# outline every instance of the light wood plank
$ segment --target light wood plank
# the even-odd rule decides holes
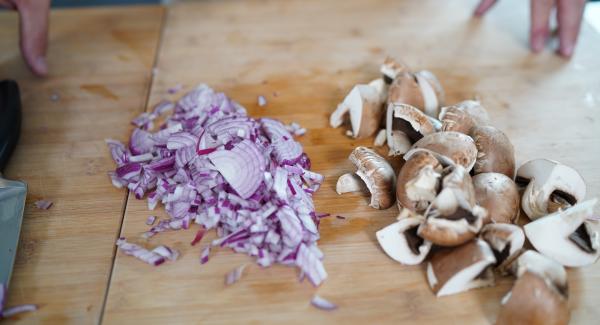
[[[422,267],[404,267],[390,260],[381,250],[375,240],[375,232],[393,221],[397,210],[376,211],[366,206],[366,197],[358,195],[336,196],[334,187],[337,177],[351,168],[346,158],[354,146],[371,142],[346,139],[343,129],[328,129],[327,117],[353,84],[368,81],[378,76],[378,65],[387,53],[402,58],[416,67],[432,69],[439,77],[447,90],[449,103],[476,96],[489,108],[494,124],[507,132],[515,145],[519,163],[536,156],[557,159],[578,169],[589,183],[589,197],[600,195],[600,88],[598,84],[600,37],[584,25],[576,56],[568,62],[548,52],[532,56],[527,47],[528,13],[526,1],[504,0],[483,20],[472,19],[471,14],[476,1],[438,1],[358,0],[336,1],[299,0],[277,1],[208,1],[178,4],[170,9],[159,56],[157,77],[153,83],[150,105],[165,97],[168,88],[181,82],[189,88],[203,81],[239,101],[255,116],[274,116],[286,122],[297,121],[310,129],[301,140],[313,162],[313,169],[326,175],[326,182],[316,196],[316,205],[319,211],[346,216],[348,220],[326,219],[322,222],[320,246],[325,254],[325,265],[331,277],[317,290],[307,283],[297,283],[295,270],[280,266],[262,269],[243,256],[225,250],[217,251],[206,265],[199,265],[200,246],[189,247],[196,229],[161,234],[148,241],[149,248],[161,243],[172,245],[184,254],[179,261],[154,268],[122,254],[117,255],[104,321],[108,324],[219,323],[279,324],[284,323],[379,323],[479,324],[493,322],[499,309],[501,297],[510,290],[511,278],[499,279],[497,286],[439,299],[435,298],[428,287]],[[569,271],[573,324],[594,323],[600,316],[597,304],[600,298],[600,263],[592,267]],[[138,235],[147,229],[144,221],[152,212],[147,211],[145,204],[130,197],[121,234],[142,243]],[[245,261],[251,263],[244,278],[232,287],[224,287],[223,280],[225,274]],[[311,307],[308,302],[316,292],[341,306],[335,312],[325,312]],[[267,97],[268,105],[261,109],[256,102],[258,94]]]
[[[132,127],[126,122],[141,112],[145,106],[163,15],[162,7],[119,7],[103,9],[56,10],[52,12],[49,57],[50,75],[44,79],[33,77],[22,62],[18,49],[18,28],[16,15],[7,11],[0,14],[0,76],[18,80],[22,91],[23,109],[23,125],[21,138],[4,177],[27,181],[29,188],[20,243],[7,304],[33,303],[39,305],[39,311],[22,315],[8,323],[79,324],[95,324],[99,322],[114,257],[114,243],[120,229],[126,194],[112,187],[106,173],[114,166],[104,142],[105,138],[127,139]],[[37,210],[33,203],[41,198],[51,200],[55,203],[50,210]]]

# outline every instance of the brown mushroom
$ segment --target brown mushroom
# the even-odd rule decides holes
[[[477,159],[473,169],[474,175],[487,172],[494,172],[503,174],[512,179],[515,171],[515,155],[513,146],[507,136],[500,130],[492,126],[474,126],[471,131],[471,136],[475,142],[477,149]]]
[[[475,204],[475,198],[473,184],[470,176],[462,166],[458,165],[450,168],[452,169],[443,179],[442,189],[425,212],[425,222],[419,227],[418,232],[419,236],[439,246],[456,246],[464,243],[475,237],[482,227],[483,220],[487,214],[487,210]]]
[[[589,265],[595,263],[600,256],[600,233],[592,220],[589,220],[593,213],[593,208],[596,203],[597,199],[593,199],[578,204],[565,210],[560,210],[554,213],[531,222],[524,226],[525,233],[528,239],[536,250],[565,266],[572,267],[579,267]]]
[[[356,147],[350,155],[349,159],[356,167],[356,173],[365,184],[371,194],[371,199],[370,206],[376,209],[386,209],[393,205],[395,201],[395,187],[396,177],[394,171],[389,163],[382,157],[372,150],[365,147]],[[346,174],[341,176],[336,187],[339,194],[356,191],[355,183],[348,181],[351,177]],[[347,188],[345,184],[350,184]]]
[[[469,171],[472,169],[476,161],[477,155],[477,149],[472,138],[464,134],[456,132],[437,132],[426,135],[414,144],[412,148],[415,149],[426,149],[451,159],[455,163],[461,165]]]
[[[435,129],[428,117],[416,108],[406,104],[396,104],[392,103],[388,105],[386,118],[387,134],[387,142],[390,149],[390,155],[397,155],[406,153],[413,144],[425,136],[434,133]]]
[[[432,244],[417,235],[417,228],[422,222],[422,218],[404,218],[378,231],[376,235],[378,242],[387,255],[393,259],[405,265],[416,265],[422,262],[426,257],[431,249]]]
[[[523,210],[532,221],[536,219],[558,210],[567,208],[584,199],[586,192],[586,185],[581,175],[574,169],[558,162],[546,159],[535,159],[525,163],[518,169],[516,178],[517,184],[526,187],[522,197],[522,206]]]
[[[496,259],[496,265],[499,265],[506,260],[518,254],[523,247],[525,239],[525,236],[522,229],[517,225],[502,223],[496,224],[489,224],[483,227],[480,234],[480,238],[487,242],[493,251]]]
[[[423,213],[428,206],[436,198],[439,188],[441,179],[442,167],[437,158],[429,152],[425,151],[421,151],[412,156],[402,167],[397,179],[396,192],[397,201],[401,217],[412,216]]]
[[[490,222],[499,223],[512,223],[516,221],[519,215],[520,211],[519,203],[520,197],[517,186],[512,179],[503,174],[495,173],[483,173],[473,176],[473,183],[475,191],[475,195],[477,203],[488,211],[488,215],[483,222],[486,224]]]
[[[566,270],[559,264],[533,251],[526,251],[513,264],[513,271],[517,279],[512,289],[501,301],[502,306],[496,322],[497,325],[545,325],[549,324],[556,325],[565,325],[569,323],[570,315],[568,304],[568,287]]]
[[[389,104],[405,104],[413,106],[424,112],[424,100],[421,88],[414,75],[409,72],[403,72],[395,78],[389,87],[387,103]]]
[[[483,106],[481,105],[479,101],[469,100],[464,101],[452,106],[442,108],[439,118],[442,123],[442,131],[453,131],[465,134],[470,134],[471,129],[476,126],[489,125],[489,117],[487,112]]]
[[[435,75],[431,72],[427,70],[423,70],[415,73],[414,75],[420,87],[423,99],[423,107],[424,111],[428,116],[435,117],[439,116],[439,107],[443,106],[445,95],[444,91],[439,81]]]
[[[337,108],[330,116],[330,125],[335,128],[342,125],[346,115],[349,114],[350,118],[352,137],[357,138],[363,138],[371,136],[378,130],[384,113],[382,89],[376,86],[360,84],[354,87],[346,97],[343,102],[339,104]]]
[[[496,261],[493,252],[487,243],[478,239],[476,239],[457,247],[441,249],[433,254],[427,266],[427,276],[430,287],[438,297],[463,292],[471,289],[494,285],[494,276],[491,267]]]
[[[384,61],[380,68],[380,70],[383,76],[383,80],[388,84],[391,84],[396,77],[399,75],[406,72],[409,72],[409,68],[404,62],[400,61],[388,56]]]

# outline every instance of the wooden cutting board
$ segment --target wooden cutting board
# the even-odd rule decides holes
[[[346,158],[355,145],[371,145],[371,140],[357,141],[344,137],[344,130],[328,128],[328,115],[354,84],[377,78],[379,64],[387,54],[402,58],[416,68],[428,68],[438,75],[447,91],[448,104],[477,96],[489,110],[493,123],[507,133],[515,145],[518,163],[540,157],[555,159],[577,168],[588,182],[588,197],[600,197],[600,61],[600,36],[584,25],[576,56],[568,62],[547,51],[535,56],[527,51],[528,9],[524,1],[504,0],[483,20],[470,18],[476,1],[410,1],[388,0],[359,1],[273,0],[183,2],[169,8],[164,20],[161,8],[118,8],[57,11],[52,16],[50,59],[52,75],[45,79],[32,78],[18,58],[15,18],[4,12],[0,16],[0,77],[18,77],[24,92],[25,119],[23,139],[5,176],[28,181],[30,191],[21,241],[8,304],[38,303],[40,311],[19,317],[15,323],[81,324],[280,323],[492,323],[497,315],[501,297],[511,289],[511,278],[498,278],[498,285],[436,300],[427,284],[423,267],[406,267],[392,261],[379,249],[374,232],[395,221],[396,207],[380,212],[367,207],[367,195],[336,195],[333,189],[338,176],[352,169]],[[301,140],[313,162],[313,169],[325,175],[327,180],[315,198],[318,210],[347,218],[327,218],[322,221],[320,246],[324,253],[329,278],[319,289],[297,281],[297,270],[286,267],[259,268],[248,257],[225,250],[214,251],[208,264],[199,265],[200,249],[215,236],[211,234],[197,247],[188,246],[197,229],[160,234],[144,245],[168,244],[182,251],[181,260],[154,268],[115,251],[114,241],[120,234],[143,244],[138,235],[148,228],[144,223],[149,214],[166,215],[162,210],[147,212],[146,202],[125,197],[125,191],[112,188],[105,171],[114,168],[103,141],[108,137],[126,140],[131,130],[128,120],[169,96],[166,89],[181,83],[188,89],[203,81],[243,104],[253,116],[274,116],[286,122],[296,121],[310,130]],[[600,263],[591,267],[569,271],[570,301],[573,324],[594,323],[599,316]],[[325,312],[308,305],[315,292],[341,306],[337,311]],[[224,275],[242,263],[249,263],[242,280],[231,287],[224,287]],[[53,199],[56,206],[44,212],[33,208],[33,201],[42,198]],[[257,106],[257,95],[267,97],[267,107]],[[49,99],[59,93],[60,100]]]
[[[209,1],[179,4],[171,8],[165,26],[157,63],[158,73],[152,85],[149,107],[166,97],[168,88],[180,83],[188,90],[199,83],[206,83],[226,93],[245,106],[253,116],[272,116],[287,122],[296,121],[310,130],[301,140],[312,160],[314,170],[325,175],[327,181],[315,197],[317,210],[347,219],[327,218],[322,222],[320,246],[325,254],[325,265],[330,276],[320,288],[314,288],[308,283],[297,283],[297,270],[281,266],[262,269],[249,258],[225,249],[215,251],[206,265],[199,265],[200,250],[213,236],[194,248],[188,245],[198,228],[162,234],[148,241],[148,245],[170,244],[184,253],[179,261],[155,268],[118,253],[115,261],[104,318],[105,323],[127,324],[140,321],[146,323],[357,323],[491,323],[498,313],[501,297],[511,289],[512,278],[499,278],[496,286],[439,299],[435,298],[428,286],[423,268],[402,266],[387,257],[376,243],[375,232],[394,221],[397,210],[376,211],[368,207],[366,195],[337,195],[333,189],[338,176],[352,169],[346,158],[356,145],[370,145],[372,140],[357,141],[344,137],[344,130],[328,128],[328,115],[354,84],[367,82],[378,77],[378,66],[386,55],[399,56],[416,68],[427,68],[437,74],[447,91],[448,104],[476,96],[489,110],[494,124],[505,131],[514,142],[519,164],[531,158],[544,157],[555,159],[576,167],[588,181],[590,197],[600,195],[600,138],[599,37],[585,26],[577,55],[570,62],[557,57],[548,50],[538,56],[530,54],[527,45],[528,18],[525,2],[503,1],[483,20],[471,18],[474,2],[408,1],[385,0],[371,1],[252,1]],[[588,323],[599,316],[596,303],[600,297],[600,263],[592,267],[569,271],[573,323]],[[144,202],[129,197],[121,234],[135,240],[147,227],[144,222],[149,213]],[[340,309],[327,313],[310,306],[308,301],[316,293],[338,304]],[[243,263],[249,264],[242,281],[230,287],[224,287],[224,275]],[[267,107],[257,107],[258,95],[266,96]]]

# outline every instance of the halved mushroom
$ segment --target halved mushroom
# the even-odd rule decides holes
[[[370,206],[376,209],[386,209],[393,205],[395,198],[395,188],[396,176],[390,164],[382,157],[372,150],[365,147],[358,147],[353,150],[348,159],[354,164],[357,169],[355,174],[359,176],[365,184],[371,194],[371,199]],[[351,174],[344,174],[338,180],[336,189],[339,194],[356,191],[356,182],[348,180],[352,178]]]
[[[425,136],[434,133],[435,129],[428,117],[422,112],[413,106],[406,104],[398,104],[390,103],[387,108],[386,124],[387,138],[387,142],[390,149],[390,155],[397,155],[406,153],[414,143],[421,139]]]
[[[502,300],[502,306],[496,324],[501,325],[524,325],[569,324],[570,314],[568,303],[568,290],[567,275],[565,269],[558,263],[533,251],[526,251],[514,263],[514,273],[518,278],[512,289]]]
[[[515,171],[515,155],[513,146],[508,138],[503,132],[496,128],[491,126],[476,126],[472,128],[470,135],[475,142],[477,149],[477,159],[473,170],[474,174],[478,174],[488,172],[495,172],[503,174],[512,179]]]
[[[520,212],[519,202],[520,198],[517,186],[513,180],[503,174],[497,173],[484,173],[473,176],[473,183],[477,203],[488,211],[488,215],[483,222],[486,224],[491,222],[498,223],[512,223],[516,221]]]
[[[471,100],[466,100],[455,105],[441,108],[441,112],[439,118],[442,123],[442,131],[453,131],[465,134],[470,134],[472,128],[476,126],[489,125],[489,117],[487,112],[483,106],[481,105],[479,101]]]
[[[408,66],[404,62],[396,60],[390,57],[386,57],[386,58],[380,68],[380,70],[383,75],[383,79],[386,84],[391,84],[396,77],[401,74],[409,71]]]
[[[426,135],[414,144],[412,148],[415,149],[419,148],[423,149],[427,149],[438,154],[449,158],[457,164],[461,165],[469,171],[473,168],[477,158],[477,149],[475,143],[471,137],[465,134],[456,132],[437,132]]]
[[[596,203],[597,199],[593,199],[578,204],[565,210],[561,210],[539,219],[524,226],[525,233],[528,239],[535,248],[541,253],[551,258],[564,266],[573,267],[579,267],[592,264],[600,257],[600,234],[593,220],[589,220],[593,213],[593,208]]]
[[[414,216],[423,213],[429,205],[436,197],[440,186],[441,180],[442,166],[436,157],[428,151],[420,151],[413,155],[402,167],[398,176],[396,188],[396,197],[400,213],[400,217]]]
[[[437,117],[440,105],[444,102],[444,92],[437,78],[430,71],[421,71],[413,74],[407,71],[397,75],[389,87],[388,98],[388,104],[395,103],[407,104],[415,107],[422,111],[426,114],[433,117]]]
[[[418,84],[419,84],[424,102],[423,103],[423,108],[425,113],[429,116],[433,117],[437,117],[439,113],[439,108],[444,104],[445,94],[440,82],[435,75],[431,72],[427,70],[423,70],[417,72],[414,74]]]
[[[516,180],[517,184],[526,187],[522,197],[522,208],[531,220],[533,220],[558,210],[567,208],[584,199],[586,192],[586,185],[580,174],[574,169],[558,162],[546,159],[535,159],[527,162],[518,169]]]
[[[376,234],[379,244],[389,257],[405,265],[416,265],[421,263],[426,257],[431,249],[432,244],[417,235],[417,230],[422,221],[420,218],[405,218],[378,231]]]
[[[521,250],[524,244],[525,238],[523,231],[519,226],[511,224],[505,224],[499,223],[497,224],[489,224],[483,227],[480,234],[480,238],[487,242],[493,250],[496,260],[496,265],[499,265],[506,260],[514,256]]]
[[[355,138],[364,138],[372,135],[378,130],[384,112],[383,103],[384,96],[382,92],[385,88],[380,87],[379,83],[375,82],[374,86],[361,84],[355,86],[346,97],[343,102],[339,104],[337,108],[330,116],[330,125],[335,128],[342,125],[346,114],[350,114],[350,121],[352,129],[352,136]]]
[[[427,266],[427,276],[430,287],[438,297],[463,292],[471,289],[494,285],[494,276],[491,267],[496,261],[493,252],[487,243],[479,239],[475,239],[465,244],[451,249],[447,248],[435,252]]]
[[[437,245],[444,246],[456,246],[464,243],[474,238],[481,229],[483,221],[487,214],[487,210],[475,204],[475,199],[474,190],[471,178],[467,171],[462,166],[458,165],[452,168],[450,173],[446,175],[443,179],[442,189],[425,212],[425,222],[419,227],[418,232],[419,236]]]

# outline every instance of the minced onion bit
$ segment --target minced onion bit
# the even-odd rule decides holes
[[[305,130],[295,123],[287,126],[276,120],[267,118],[255,119],[248,117],[244,108],[221,93],[216,93],[206,85],[201,85],[172,104],[162,103],[150,113],[143,113],[131,122],[136,126],[127,146],[115,140],[106,140],[117,168],[108,174],[116,187],[127,187],[139,200],[146,196],[149,209],[154,209],[159,202],[163,203],[169,218],[159,221],[143,234],[147,239],[161,232],[189,228],[192,222],[202,225],[204,229],[216,229],[218,238],[202,249],[200,260],[202,264],[208,262],[211,247],[227,247],[255,258],[257,263],[265,268],[275,263],[297,267],[315,285],[320,285],[327,275],[322,263],[323,255],[317,246],[319,219],[315,211],[312,197],[323,181],[323,176],[310,171],[310,160],[293,136],[304,134]],[[136,247],[126,246],[124,239],[119,247],[127,254],[136,256],[148,263],[158,265],[161,256],[155,257]],[[164,107],[173,107],[173,113],[158,130],[152,132],[154,120],[168,110]]]
[[[7,287],[4,283],[0,283],[0,320],[8,318],[21,313],[37,310],[37,305],[29,304],[25,304],[12,307],[8,308],[4,308],[6,303],[7,295]]]
[[[236,268],[227,274],[226,273],[225,280],[225,285],[228,286],[233,284],[239,280],[243,274],[244,271],[246,267],[246,263]]]
[[[48,200],[39,200],[34,203],[34,205],[39,209],[46,210],[50,208],[53,204],[53,202]]]
[[[318,295],[316,295],[311,299],[311,304],[316,307],[323,310],[333,310],[338,308],[339,307],[335,304],[323,298]]]

